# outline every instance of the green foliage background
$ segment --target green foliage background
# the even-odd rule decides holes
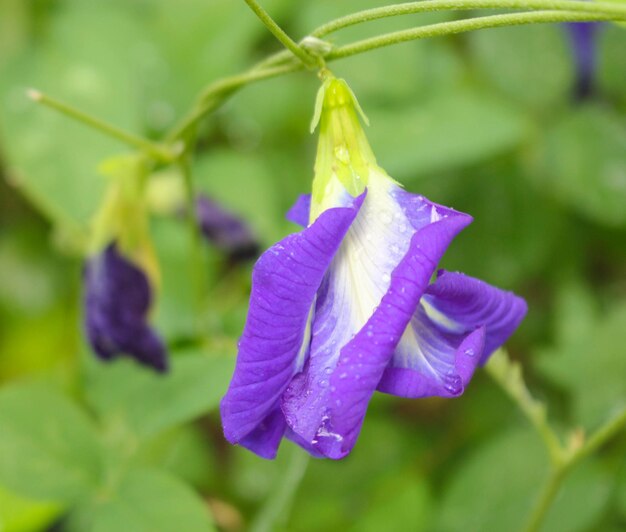
[[[235,343],[245,319],[251,265],[233,268],[214,249],[204,249],[203,268],[208,274],[206,297],[199,297],[191,271],[189,230],[176,218],[154,217],[151,229],[164,278],[154,319],[173,352],[173,373],[162,379],[126,360],[104,366],[89,354],[80,327],[81,257],[75,252],[106,187],[98,163],[126,152],[122,145],[26,100],[24,90],[33,86],[122,127],[156,138],[168,129],[206,83],[244,68],[278,47],[244,3],[231,0],[0,0],[0,531],[11,532],[42,530],[148,531],[245,530],[282,502],[277,497],[297,465],[297,451],[285,443],[276,462],[267,462],[223,442],[216,408],[234,365]],[[533,394],[548,402],[555,426],[594,430],[626,400],[626,31],[606,24],[599,34],[596,94],[582,103],[573,100],[574,63],[564,27],[552,25],[500,29],[391,47],[332,64],[332,70],[349,81],[371,121],[368,134],[380,164],[408,189],[473,215],[476,221],[452,245],[443,264],[519,293],[529,301],[529,316],[508,345],[512,354],[523,363]],[[372,403],[361,437],[352,455],[342,462],[313,461],[276,522],[279,530],[432,531],[505,531],[519,529],[547,472],[547,458],[536,435],[495,385],[481,371],[461,399],[409,401],[378,395]],[[199,187],[248,220],[265,246],[296,229],[282,218],[293,200],[310,187],[316,139],[307,132],[318,82],[311,73],[299,73],[246,87],[204,124],[193,171]],[[626,439],[623,434],[569,477],[544,526],[545,531],[617,531],[626,528]],[[268,0],[263,4],[292,35],[303,35],[325,20],[382,2],[357,0],[301,2]],[[382,31],[449,19],[451,15],[429,14],[367,24],[347,30],[335,39],[343,43]]]

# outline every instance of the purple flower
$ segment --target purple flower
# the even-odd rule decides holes
[[[597,58],[596,43],[597,32],[600,27],[601,23],[597,22],[572,22],[565,24],[570,38],[575,62],[576,74],[575,96],[579,99],[583,99],[590,96],[593,92]]]
[[[219,204],[206,196],[200,195],[196,201],[196,211],[202,232],[207,239],[233,261],[246,260],[256,257],[259,253],[259,246],[249,227],[238,217],[222,208]]]
[[[104,360],[111,360],[121,355],[128,355],[160,372],[165,372],[168,368],[166,350],[162,341],[147,323],[147,314],[151,304],[151,288],[146,274],[118,251],[116,243],[112,243],[98,255],[87,261],[84,271],[84,283],[85,327],[89,342],[97,355]]]
[[[324,86],[320,141],[312,196],[302,196],[288,214],[289,219],[307,227],[272,246],[255,264],[249,314],[240,342],[236,369],[221,408],[225,437],[232,443],[243,445],[264,458],[274,457],[282,437],[289,438],[315,456],[338,459],[347,455],[355,444],[371,397],[376,390],[404,397],[460,396],[476,368],[513,333],[525,314],[527,305],[521,298],[463,274],[439,271],[437,279],[430,284],[438,263],[453,238],[473,220],[469,216],[405,191],[377,165],[356,117],[355,102],[344,81],[331,79]]]

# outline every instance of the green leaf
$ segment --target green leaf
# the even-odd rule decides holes
[[[388,532],[400,532],[410,530],[414,532],[418,532],[431,530],[432,500],[427,482],[419,476],[411,475],[411,471],[404,471],[377,483],[375,492],[370,503],[358,520],[353,529],[356,532],[378,532],[384,530]]]
[[[443,532],[462,530],[466,531],[517,530],[528,520],[531,509],[548,474],[548,460],[536,435],[526,430],[517,430],[499,436],[476,450],[457,468],[449,484],[445,487],[443,500],[437,512],[440,517],[439,529]],[[598,520],[607,504],[611,489],[611,479],[595,462],[587,462],[580,465],[566,480],[546,519],[541,531],[577,532],[586,530]]]
[[[35,87],[92,114],[123,128],[137,129],[137,104],[142,101],[135,91],[120,89],[133,86],[136,70],[131,62],[133,45],[142,40],[142,28],[111,3],[70,1],[65,3],[64,8],[52,11],[46,19],[46,31],[23,48],[0,73],[0,118],[2,122],[2,142],[10,175],[28,198],[48,217],[64,226],[84,224],[93,213],[102,195],[104,183],[95,170],[99,161],[125,148],[120,143],[66,117],[28,101],[25,91],[28,87]]]
[[[597,78],[600,89],[605,92],[621,101],[622,105],[626,105],[626,54],[623,53],[626,48],[626,28],[606,24],[598,37],[599,50]]]
[[[547,132],[545,137],[539,145],[535,163],[528,175],[542,192],[550,194],[588,218],[605,225],[618,226],[626,226],[626,140],[626,128],[621,117],[598,105],[589,105],[580,108],[566,117]]]
[[[368,112],[372,127],[366,132],[379,162],[393,177],[402,181],[425,175],[458,168],[477,163],[511,149],[518,145],[524,138],[527,126],[525,117],[512,107],[496,99],[465,90],[456,90],[422,101],[417,105],[396,111]]]
[[[141,438],[147,438],[158,434],[163,431],[198,417],[216,408],[220,399],[225,392],[234,364],[234,356],[227,355],[190,353],[171,357],[171,371],[164,375],[157,375],[129,360],[118,360],[110,364],[98,364],[87,377],[86,391],[88,400],[95,410],[106,420],[116,426],[121,424],[125,429]]]
[[[170,532],[178,530],[186,532],[208,532],[214,529],[208,506],[191,488],[177,479],[161,471],[144,469],[146,470],[131,470],[108,500],[90,508],[88,518],[91,522],[88,529],[92,532],[118,532],[122,530],[137,532]]]
[[[36,532],[47,528],[52,522],[56,518],[60,515],[62,509],[58,504],[47,502],[30,500],[17,496],[0,486],[0,530],[3,532]]]
[[[71,501],[92,490],[99,484],[102,473],[102,456],[97,438],[89,419],[77,406],[54,390],[37,385],[23,384],[9,387],[0,391],[0,480],[6,487],[24,496],[57,501]]]
[[[544,109],[566,103],[573,89],[574,76],[573,55],[569,48],[566,34],[562,25],[530,25],[525,26],[491,29],[473,32],[468,35],[471,53],[478,68],[491,83],[505,94],[523,104],[540,109]]]
[[[570,392],[573,414],[576,421],[588,429],[594,428],[610,417],[613,410],[626,404],[626,357],[624,357],[624,345],[626,345],[626,303],[616,304],[601,315],[594,306],[592,296],[584,286],[566,282],[560,289],[557,301],[557,345],[543,351],[537,362],[541,371]]]

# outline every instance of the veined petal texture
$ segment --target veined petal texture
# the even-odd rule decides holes
[[[296,375],[283,397],[282,408],[289,426],[298,439],[310,443],[319,453],[332,458],[341,458],[349,452],[357,437],[369,400],[392,356],[398,342],[416,309],[441,256],[456,234],[471,221],[471,217],[432,203],[422,197],[406,194],[389,177],[382,175],[370,175],[367,197],[333,261],[318,294],[313,322],[310,354],[303,371]]]
[[[311,311],[318,290],[326,271],[363,202],[364,195],[352,200],[350,206],[328,209],[309,227],[301,232],[289,236],[273,246],[261,256],[254,268],[249,315],[240,341],[236,368],[228,391],[221,404],[221,412],[225,435],[229,441],[247,446],[262,456],[272,457],[282,436],[280,415],[277,411],[279,398],[294,375],[300,368],[308,351],[308,330]]]

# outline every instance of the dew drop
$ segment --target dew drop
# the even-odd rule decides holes
[[[348,150],[345,145],[341,145],[336,147],[335,147],[334,151],[336,158],[340,161],[345,164],[348,164],[350,161],[350,155]]]
[[[393,218],[392,217],[391,213],[390,213],[387,211],[382,211],[381,216],[381,220],[387,225],[391,223]]]
[[[329,383],[329,381],[325,379],[319,381],[319,385],[323,388],[324,388],[328,387]]]
[[[332,372],[332,368],[330,367],[326,367],[324,370],[324,372],[325,374],[330,375]]]
[[[387,283],[390,282],[390,274],[388,273],[384,273],[382,277],[383,282]]]
[[[465,350],[464,353],[466,356],[471,357],[475,356],[475,350],[471,348],[469,348]]]
[[[371,330],[367,330],[366,334],[369,338],[373,337],[373,332]]]

